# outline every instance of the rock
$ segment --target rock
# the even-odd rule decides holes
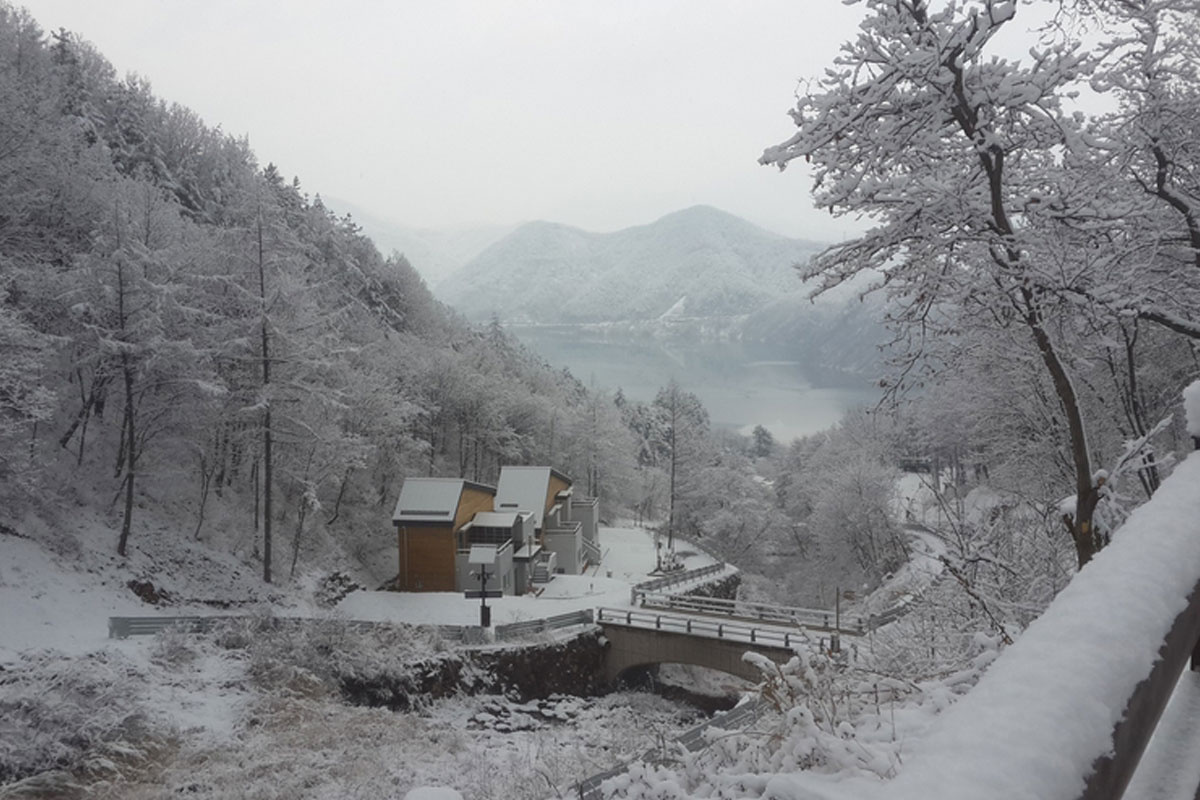
[[[136,579],[132,579],[125,584],[130,590],[144,602],[154,605],[158,605],[162,603],[168,603],[172,601],[171,595],[166,590],[157,590],[151,581],[140,581]]]

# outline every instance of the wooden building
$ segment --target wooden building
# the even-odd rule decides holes
[[[471,545],[488,544],[498,548],[492,572],[493,587],[507,594],[528,592],[532,584],[548,582],[555,573],[580,574],[590,565],[599,565],[601,556],[598,539],[598,500],[574,495],[571,478],[547,466],[502,466],[496,488],[456,478],[406,478],[392,517],[398,536],[398,574],[394,587],[401,591],[438,592],[460,591],[474,585],[474,567],[468,562]]]
[[[456,572],[457,532],[479,512],[492,512],[496,488],[456,478],[408,478],[404,482],[393,516],[393,522],[397,529],[399,553],[397,588],[402,591],[418,591],[431,592],[456,591]]]

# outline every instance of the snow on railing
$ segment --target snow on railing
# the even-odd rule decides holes
[[[1107,547],[1082,569],[1027,631],[1000,656],[976,686],[944,714],[895,779],[859,796],[906,800],[933,798],[1092,800],[1120,798],[1179,676],[1200,639],[1200,455],[1194,455],[1180,464],[1147,504],[1135,510]]]
[[[1185,388],[1182,395],[1188,434],[1192,437],[1196,449],[1200,449],[1200,380],[1196,380]]]

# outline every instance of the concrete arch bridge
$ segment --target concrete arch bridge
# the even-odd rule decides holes
[[[609,646],[604,665],[604,681],[615,682],[623,672],[632,668],[667,663],[685,664],[713,669],[752,681],[761,680],[762,676],[757,668],[743,660],[743,654],[752,650],[781,665],[796,655],[796,647],[811,641],[811,637],[795,626],[752,622],[737,619],[623,608],[597,608],[594,620],[603,630]]]

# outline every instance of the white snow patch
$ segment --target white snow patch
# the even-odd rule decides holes
[[[1188,432],[1192,437],[1200,437],[1200,380],[1196,380],[1183,390],[1183,400]]]
[[[463,800],[463,796],[457,791],[447,787],[418,787],[406,793],[404,797],[405,800]]]

